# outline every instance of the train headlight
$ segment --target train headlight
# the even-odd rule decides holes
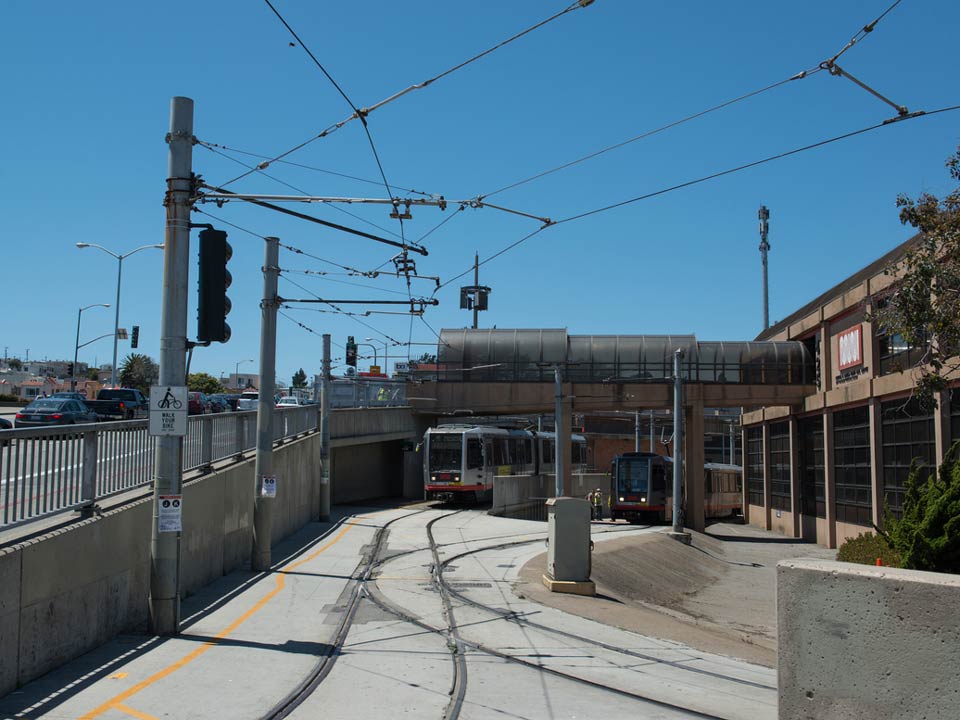
[[[621,502],[624,502],[624,497],[619,497],[619,501]]]
[[[645,497],[641,497],[640,500],[642,502],[646,502],[646,498]]]
[[[431,475],[431,481],[435,482],[436,481],[436,477],[435,475]]]

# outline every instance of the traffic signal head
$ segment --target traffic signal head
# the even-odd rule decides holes
[[[69,362],[68,367],[68,376],[72,378],[73,376],[74,378],[74,364]]]
[[[230,337],[230,329],[224,319],[230,311],[231,303],[225,292],[230,285],[232,278],[226,266],[232,255],[232,248],[227,242],[227,233],[219,230],[205,229],[199,233],[198,319],[197,338],[201,341],[227,342]]]
[[[131,345],[130,345],[132,349],[138,347],[139,333],[140,327],[135,324],[132,328],[131,341]]]
[[[357,363],[357,346],[354,339],[354,336],[348,336],[347,342],[345,347],[346,353],[346,364],[349,366],[356,367]]]

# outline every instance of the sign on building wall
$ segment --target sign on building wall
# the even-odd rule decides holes
[[[857,325],[838,334],[838,346],[839,370],[842,371],[862,364],[863,360],[862,355],[862,325]]]

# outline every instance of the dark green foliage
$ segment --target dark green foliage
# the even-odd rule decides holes
[[[875,566],[877,558],[881,558],[882,565],[892,567],[899,567],[901,562],[900,555],[887,541],[883,536],[870,533],[863,533],[855,538],[848,539],[839,547],[837,560],[842,561]]]
[[[928,476],[922,466],[914,466],[906,482],[902,517],[898,520],[888,515],[886,520],[887,534],[891,544],[901,555],[901,567],[913,569],[960,574],[960,462],[958,458],[959,442],[951,448],[936,474]]]
[[[307,385],[307,377],[305,372],[302,367],[298,371],[293,374],[292,379],[292,388],[305,388]]]
[[[122,387],[139,389],[144,395],[149,395],[149,387],[156,382],[159,376],[159,367],[150,357],[142,354],[132,353],[125,358],[119,369],[119,380]]]
[[[16,404],[21,405],[25,405],[30,402],[16,395],[8,394],[0,394],[0,402]]]
[[[224,388],[218,379],[206,373],[191,373],[187,379],[187,384],[189,391],[196,392],[201,392],[208,395],[222,393],[224,392]]]

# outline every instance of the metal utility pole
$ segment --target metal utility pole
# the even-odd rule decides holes
[[[278,307],[279,238],[268,236],[265,240],[265,255],[263,271],[264,281],[263,298],[261,302],[261,332],[260,365],[255,466],[254,528],[251,567],[256,572],[267,571],[271,565],[271,544],[273,505],[277,484],[272,468],[273,437],[272,424],[275,411],[275,389],[276,319]]]
[[[189,266],[190,201],[192,177],[193,100],[185,97],[174,97],[171,101],[167,189],[164,203],[166,210],[159,374],[159,384],[178,387],[186,385],[187,305]],[[158,635],[173,635],[179,632],[180,610],[180,531],[159,532],[160,496],[182,496],[182,436],[159,436],[156,441],[156,456],[153,476],[154,492],[151,549],[150,608],[150,624],[152,632]]]
[[[768,222],[770,215],[769,210],[762,204],[758,213],[760,223],[759,225],[761,240],[759,247],[762,259],[762,281],[763,303],[763,330],[769,329],[768,294],[768,260],[767,255],[770,249],[770,246],[767,239],[769,226]]]
[[[565,407],[562,384],[562,373],[560,367],[555,367],[555,497],[561,497],[565,496],[566,480],[571,454],[571,439],[570,420]]]
[[[331,358],[331,334],[322,334],[323,348],[321,387],[321,402],[320,443],[321,481],[319,503],[319,518],[322,523],[330,520],[330,380]]]
[[[640,415],[640,411],[635,411],[635,452],[641,452],[641,434]]]
[[[673,480],[673,498],[672,515],[673,533],[683,533],[683,524],[681,518],[682,496],[682,471],[683,457],[682,453],[683,437],[683,384],[681,374],[681,362],[684,352],[680,349],[676,349],[674,355],[673,367],[674,381],[674,402],[673,413],[674,417]]]
[[[475,253],[474,282],[474,287],[479,287],[479,260],[478,253]],[[473,306],[473,322],[472,329],[478,329],[478,312],[479,312],[477,299],[476,297]]]
[[[654,410],[649,410],[649,427],[650,449],[650,453],[656,453],[655,444],[655,415]]]

